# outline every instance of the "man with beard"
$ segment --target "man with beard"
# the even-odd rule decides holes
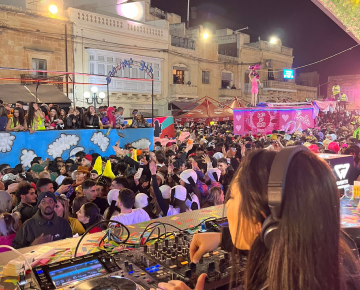
[[[57,202],[54,192],[42,192],[38,197],[38,210],[34,216],[25,222],[17,233],[15,238],[12,244],[14,248],[21,248],[41,244],[64,239],[72,237],[72,232],[69,223],[64,219],[55,215],[54,209]]]

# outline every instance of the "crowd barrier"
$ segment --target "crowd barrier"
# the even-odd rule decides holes
[[[0,132],[0,164],[6,163],[13,167],[20,163],[28,169],[31,165],[31,161],[36,157],[49,158],[53,159],[57,157],[61,157],[65,160],[72,157],[79,151],[84,151],[89,154],[98,153],[102,156],[108,156],[115,153],[112,147],[119,140],[119,146],[122,148],[129,143],[136,149],[141,149],[146,148],[153,149],[154,133],[154,128],[140,128],[136,129],[126,129],[122,130],[114,129],[107,130],[107,129],[100,130],[90,129],[66,130],[55,130],[37,131],[31,134],[28,132]]]

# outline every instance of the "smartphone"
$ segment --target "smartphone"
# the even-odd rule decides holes
[[[66,195],[67,198],[71,198],[70,197],[74,191],[74,190],[73,186],[70,186],[69,190]]]
[[[139,168],[137,171],[136,175],[135,173],[136,179],[140,180],[139,179],[141,178],[143,170],[143,168]]]
[[[193,140],[192,139],[188,139],[187,144],[189,145],[193,144]]]

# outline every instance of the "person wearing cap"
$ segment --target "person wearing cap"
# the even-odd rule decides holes
[[[99,176],[98,172],[95,170],[91,170],[90,173],[90,179],[96,181]]]
[[[189,209],[194,210],[200,209],[200,204],[201,194],[196,184],[198,180],[198,179],[197,175],[195,171],[191,169],[187,169],[180,174],[180,185],[184,186],[186,188],[187,192],[187,197],[186,204]]]
[[[117,215],[112,217],[111,219],[119,222],[125,225],[130,225],[142,222],[149,221],[150,219],[149,215],[144,209],[140,208],[132,209],[135,203],[135,195],[133,191],[125,188],[120,190],[117,202],[120,209],[121,209],[121,213]]]
[[[163,194],[158,185],[156,178],[156,163],[152,161],[148,164],[152,175],[152,184],[155,196],[158,204],[164,216],[170,216],[189,211],[192,211],[186,204],[185,200],[187,199],[187,191],[184,186],[178,185],[172,188],[170,192],[170,202],[162,196]],[[169,192],[167,188],[162,188],[164,192],[165,197],[169,197]]]
[[[209,168],[207,171],[207,177],[210,179],[211,183],[212,184],[208,185],[208,191],[213,187],[220,187],[222,191],[224,190],[223,186],[220,182],[221,175],[221,171],[217,168]]]
[[[26,221],[18,231],[12,244],[14,248],[18,249],[21,248],[60,240],[72,237],[72,232],[69,223],[64,218],[58,217],[55,213],[54,209],[57,202],[55,194],[51,192],[43,192],[38,196],[37,207],[38,205],[38,210],[33,217]]]
[[[81,165],[82,166],[88,168],[90,171],[91,166],[92,168],[92,163],[93,159],[91,155],[87,154],[82,158]]]
[[[105,220],[110,220],[112,216],[120,214],[121,210],[120,209],[117,205],[117,199],[119,195],[119,189],[112,189],[108,192],[107,197],[107,199],[109,206],[105,211],[103,216]]]
[[[40,165],[36,163],[35,164],[31,166],[30,170],[30,174],[36,179],[39,178],[39,173],[43,172],[44,170],[44,168]]]
[[[75,180],[73,187],[76,187],[82,184],[87,178],[89,174],[89,171],[87,167],[82,166],[78,166],[76,170],[74,172],[73,170],[72,176],[73,180]],[[70,169],[71,172],[72,170],[76,165],[73,165]]]
[[[134,207],[136,208],[140,208],[146,211],[151,219],[155,219],[159,217],[152,212],[152,209],[149,202],[149,196],[144,193],[139,193],[135,196],[135,200]]]

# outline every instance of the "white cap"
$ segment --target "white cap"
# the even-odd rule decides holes
[[[142,193],[138,193],[135,198],[135,202],[134,204],[135,208],[143,208],[147,206],[148,204],[148,196],[146,194]]]
[[[197,182],[197,175],[195,171],[191,169],[186,169],[188,170],[184,170],[180,175],[180,179],[184,181],[185,183],[190,184],[190,182],[188,180],[189,177],[192,177],[195,183]]]
[[[214,182],[218,182],[220,180],[221,172],[218,168],[210,168],[209,170],[208,168],[207,174],[210,179]],[[217,179],[216,181],[213,173],[214,173],[217,175]]]
[[[112,201],[117,201],[117,199],[119,195],[119,190],[117,189],[113,189],[109,191],[107,195],[108,204],[111,205]]]
[[[163,185],[159,188],[162,194],[163,199],[170,199],[171,197],[171,187],[167,185]]]
[[[213,156],[215,159],[219,159],[224,157],[223,153],[220,152],[216,152]]]
[[[61,175],[59,175],[56,179],[57,184],[60,186],[65,178],[65,176]]]
[[[185,201],[187,197],[187,192],[186,188],[180,185],[178,185],[174,187],[171,189],[175,189],[175,193],[174,197],[177,199],[182,200],[180,201]]]

